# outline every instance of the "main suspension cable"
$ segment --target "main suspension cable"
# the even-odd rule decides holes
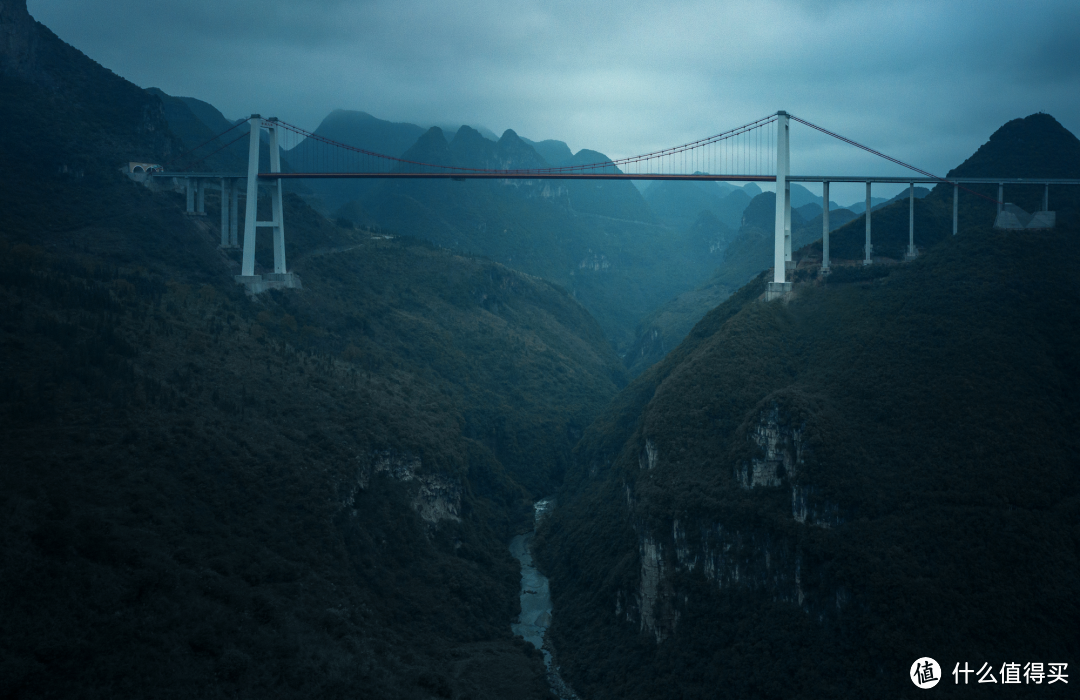
[[[965,187],[954,181],[940,177],[892,157],[861,144],[853,140],[825,129],[793,115],[789,114],[789,118],[812,128],[818,131],[875,155],[913,171],[943,183],[951,184],[972,194],[997,204],[1003,204],[1000,200],[985,195]]]

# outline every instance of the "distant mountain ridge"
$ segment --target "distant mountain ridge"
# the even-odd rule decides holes
[[[571,150],[565,142],[551,139],[538,142],[522,137],[521,139],[530,145],[552,166],[559,166],[564,164],[572,158],[573,154]]]
[[[629,182],[545,180],[459,181],[380,181],[359,202],[360,208],[386,229],[422,237],[448,248],[482,253],[512,267],[553,281],[572,292],[597,318],[616,347],[625,346],[640,315],[706,277],[718,255],[698,236],[687,236],[687,230],[671,230],[657,224],[639,191]],[[509,129],[494,143],[469,127],[461,127],[449,142],[440,128],[427,130],[404,155],[410,160],[443,165],[484,168],[534,168],[552,165],[531,144]],[[610,159],[604,154],[583,149],[561,164],[604,162]],[[562,157],[570,149],[548,143]]]

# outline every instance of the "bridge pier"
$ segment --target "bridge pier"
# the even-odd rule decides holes
[[[231,182],[225,178],[220,178],[220,185],[221,194],[220,203],[220,248],[227,248],[229,236],[228,226],[230,206],[230,198],[229,193],[231,189]]]
[[[230,191],[230,199],[229,234],[228,245],[232,248],[238,248],[238,210],[240,181],[233,179]]]
[[[909,183],[909,245],[905,257],[906,262],[914,259],[919,255],[913,241],[914,223],[914,182]]]
[[[1003,208],[1004,198],[1003,191],[1004,183],[998,183],[997,209],[997,214],[1001,214]]]
[[[785,181],[784,196],[784,225],[785,247],[785,268],[792,271],[796,268],[796,264],[792,256],[791,220],[791,199],[790,182]]]
[[[786,111],[778,111],[777,116],[777,157],[774,236],[774,276],[766,291],[766,301],[782,297],[791,290],[791,282],[787,281],[787,262],[791,259],[790,246],[790,188],[787,182],[789,171],[789,119]]]
[[[241,275],[236,278],[238,283],[249,284],[261,282],[261,276],[256,276],[254,270],[258,183],[259,155],[261,124],[261,115],[253,114],[249,119],[249,159],[247,176],[245,221]]]
[[[866,181],[866,200],[865,223],[865,258],[863,262],[863,266],[872,264],[871,223],[871,210],[872,206],[871,195],[871,181]]]
[[[1049,211],[1049,183],[1046,183],[1045,185],[1042,211]]]
[[[192,216],[195,212],[195,198],[194,183],[192,178],[185,178],[186,198],[186,208],[185,213]]]
[[[958,232],[958,196],[959,188],[958,184],[954,184],[953,199],[953,219],[952,234],[955,236]]]
[[[282,276],[287,274],[284,241],[284,230],[282,192],[282,181],[279,177],[271,186],[273,243],[274,255],[274,276]],[[270,173],[281,173],[277,118],[271,118],[272,125],[269,130],[270,138]]]
[[[206,184],[205,180],[201,178],[196,178],[197,202],[197,207],[196,211],[197,215],[203,216],[206,214],[205,209],[205,196]]]
[[[830,198],[829,194],[830,184],[828,181],[823,181],[823,237],[821,275],[829,274],[830,270],[830,252],[829,248],[830,226]]]

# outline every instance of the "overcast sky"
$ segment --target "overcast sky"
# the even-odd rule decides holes
[[[424,125],[458,123],[482,125],[498,133],[509,128],[532,140],[554,138],[615,157],[633,155],[705,137],[782,109],[940,175],[966,158],[1004,122],[1040,111],[1051,113],[1073,133],[1080,133],[1080,1],[981,0],[971,2],[863,0],[647,1],[371,0],[27,0],[30,13],[72,45],[136,84],[209,101],[231,119],[257,112],[313,129],[334,108],[362,110],[381,118]],[[792,125],[792,173],[905,174],[900,169]]]

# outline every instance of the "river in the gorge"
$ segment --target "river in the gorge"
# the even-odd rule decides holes
[[[521,613],[517,622],[512,624],[512,630],[542,652],[547,672],[547,679],[553,693],[561,700],[580,700],[562,679],[549,642],[545,642],[546,631],[551,622],[552,608],[548,579],[535,566],[530,548],[537,526],[554,505],[553,499],[547,498],[534,503],[534,531],[513,538],[510,543],[510,552],[521,564]]]

